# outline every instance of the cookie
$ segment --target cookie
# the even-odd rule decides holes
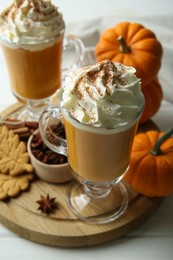
[[[32,174],[28,174],[14,177],[7,175],[0,174],[0,200],[4,200],[10,197],[14,197],[18,196],[21,192],[27,190],[29,187],[30,183],[33,179],[34,175]]]
[[[20,140],[19,136],[12,131],[13,130],[7,130],[9,129],[5,126],[0,126],[0,173],[7,175],[8,174],[11,176],[17,176],[27,172],[29,173],[33,172],[33,166],[29,163],[30,157],[29,159],[29,155],[27,152],[26,144]]]

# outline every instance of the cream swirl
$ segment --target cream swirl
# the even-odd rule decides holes
[[[65,108],[72,117],[83,124],[89,124],[101,127],[112,128],[119,125],[127,124],[128,121],[135,117],[138,112],[142,109],[143,103],[143,96],[141,90],[141,81],[134,75],[135,71],[134,68],[125,66],[119,63],[114,63],[106,60],[94,65],[79,69],[75,72],[71,72],[66,79],[64,90],[62,96],[61,106]]]
[[[15,43],[16,45],[27,44],[32,44],[43,43],[47,41],[51,41],[52,40],[59,35],[61,31],[65,28],[65,25],[61,13],[59,13],[57,8],[52,4],[50,0],[14,0],[8,8],[1,13],[0,18],[0,32],[2,39],[10,43]]]

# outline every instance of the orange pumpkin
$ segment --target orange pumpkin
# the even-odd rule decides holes
[[[152,80],[146,85],[142,86],[142,91],[144,95],[145,99],[145,105],[143,113],[140,120],[140,123],[144,123],[147,121],[159,110],[163,96],[162,88],[157,78],[156,78]]]
[[[162,48],[161,44],[157,39],[154,33],[140,24],[127,22],[123,22],[118,24],[113,28],[108,29],[102,34],[96,47],[96,59],[98,62],[107,59],[114,62],[118,62],[122,63],[127,66],[131,66],[135,68],[137,77],[141,78],[144,85],[146,85],[151,79],[155,78],[161,66]]]
[[[173,130],[171,128],[165,136],[163,132],[153,131],[149,131],[145,133],[140,133],[135,136],[133,145],[132,150],[130,167],[125,176],[126,181],[139,193],[146,195],[151,197],[156,196],[160,197],[169,195],[173,193],[173,138],[169,136],[173,135]]]

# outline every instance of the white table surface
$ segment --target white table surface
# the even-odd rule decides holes
[[[103,245],[87,248],[66,249],[47,246],[31,242],[21,238],[4,227],[0,223],[0,260],[6,260],[11,259],[15,260],[28,259],[39,259],[46,260],[61,259],[59,260],[68,259],[74,260],[81,259],[114,259],[121,260],[126,259],[155,260],[173,260],[173,195],[164,199],[157,211],[138,228],[132,231],[123,237],[109,243]],[[59,1],[54,0],[53,2],[61,8],[59,9],[63,12],[67,27],[73,22],[79,22],[83,20],[88,20],[107,15],[127,15],[143,16],[147,17],[152,15],[156,16],[173,14],[173,0],[125,0],[121,1],[115,0],[67,0]],[[1,110],[12,103],[16,101],[10,91],[7,72],[2,54],[0,51],[0,108]],[[153,117],[153,121],[159,126],[161,130],[165,131],[172,126],[173,120],[173,104],[163,99],[162,105],[158,113]],[[0,0],[0,11],[11,1],[9,0],[4,1]]]

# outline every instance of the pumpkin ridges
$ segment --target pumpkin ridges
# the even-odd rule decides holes
[[[126,39],[127,37],[128,36],[130,23],[128,22],[125,22],[117,24],[114,28],[113,26],[113,31],[114,29],[116,36],[117,34],[117,38],[116,38],[117,40],[118,36],[121,36]]]
[[[149,60],[150,58],[156,61],[154,62],[157,62],[158,64],[156,67],[157,69],[154,70],[159,70],[158,68],[160,64],[161,64],[161,61],[159,56],[156,57],[153,51],[151,54],[148,54],[147,50],[142,50],[135,48],[137,49],[133,49],[132,53],[134,57],[135,55],[135,60],[137,57],[138,62],[140,59],[140,55],[142,55],[143,59],[145,58],[144,62],[147,62],[145,63],[146,67],[147,65],[151,67],[151,64]],[[155,73],[152,75],[156,75]]]
[[[100,40],[101,41],[106,41],[104,42],[113,44],[115,43],[118,36],[117,35],[114,29],[112,28],[108,29],[104,32],[105,33],[101,35]]]
[[[130,36],[134,37],[137,33],[141,31],[142,28],[143,30],[144,26],[142,24],[136,23],[132,23],[128,22],[128,27],[129,25],[128,32],[128,37],[132,37]]]
[[[161,149],[163,152],[163,154],[159,156],[163,156],[163,157],[167,163],[168,164],[171,166],[172,166],[173,150],[173,149],[171,149],[168,151],[169,150],[166,151],[162,149]]]
[[[143,150],[148,152],[148,150],[152,148],[152,144],[151,144],[149,139],[147,135],[143,133],[141,133],[137,134],[134,138],[133,146],[132,147],[132,151],[135,152],[141,151],[141,145],[143,148]]]
[[[103,52],[103,53],[99,55],[99,59],[97,59],[97,62],[99,62],[103,60],[108,60],[106,59],[111,60],[113,61],[114,55],[115,54],[111,51],[109,52]]]
[[[113,54],[113,56],[119,53],[118,46],[118,42],[116,40],[116,36],[117,38],[116,34],[115,37],[115,41],[110,40],[110,34],[115,34],[113,30],[110,30],[112,29],[106,31],[104,37],[102,35],[100,39],[101,43],[99,46],[99,50],[96,45],[96,51],[95,49],[96,55],[97,61],[99,61],[103,60],[103,59],[99,57],[98,59],[97,57],[101,55],[105,52],[108,52],[104,55],[108,55],[109,52],[113,52],[114,53],[110,55],[112,56]],[[115,46],[115,45],[117,45],[116,49]],[[107,57],[104,59],[108,59]],[[114,39],[114,38],[112,35],[113,39]],[[103,38],[105,39],[102,39]]]
[[[149,141],[150,145],[149,149],[151,150],[154,145],[159,138],[164,134],[162,133],[158,133],[160,132],[153,130],[151,130],[147,132],[146,135]]]
[[[147,142],[148,146],[148,152],[150,152],[150,151],[154,145],[156,141],[158,138],[158,132],[154,130],[152,130],[148,131],[145,135],[148,143]]]
[[[135,69],[135,63],[137,62],[133,61],[132,60],[129,56],[128,56],[125,54],[120,53],[116,55],[116,59],[114,58],[111,60],[114,62],[119,62],[125,64],[123,65],[130,64],[127,66],[132,66],[132,64]],[[137,64],[136,65],[137,67]]]
[[[104,40],[103,39],[102,44],[99,45],[99,50],[98,50],[96,45],[96,55],[98,56],[97,58],[99,59],[99,56],[104,52],[113,52],[114,54],[115,55],[119,53],[118,44],[119,43],[109,42],[108,42]],[[117,44],[117,46],[115,49],[115,44]]]
[[[170,152],[173,151],[173,147],[171,144],[169,147],[169,141],[167,145],[163,145],[163,143],[160,148],[162,149],[160,150],[163,150],[165,155],[169,156]]]
[[[133,37],[129,38],[127,38],[127,42],[128,41],[130,40],[131,44],[135,44],[137,42],[142,40],[142,39],[144,40],[148,38],[148,39],[152,39],[156,40],[156,37],[154,33],[147,29],[143,27],[141,27],[137,32],[133,34]]]
[[[140,51],[140,55],[143,55],[143,53],[151,57],[152,58],[157,59],[159,63],[160,59],[161,61],[162,55],[162,49],[161,51],[160,46],[155,40],[151,39],[148,39],[139,41],[138,42],[133,44],[132,52],[136,55],[139,55],[138,51],[139,53]],[[130,46],[132,45],[130,44],[129,44]],[[114,47],[115,49],[115,46]]]
[[[139,151],[134,151],[133,149],[133,160],[135,161],[139,160],[139,161],[143,159],[143,157],[145,157],[149,152],[147,148],[146,150],[142,151],[137,150]]]
[[[142,144],[143,148],[146,147],[148,150],[148,146],[150,146],[150,142],[148,136],[144,133],[141,133],[137,134],[134,138],[135,142],[133,142],[133,147],[134,149],[139,146],[139,150],[141,147]]]
[[[104,52],[114,52],[114,54],[118,54],[119,52],[119,51],[115,49],[114,43],[105,43],[107,42],[104,43],[103,41],[102,46],[100,46],[100,54]]]
[[[144,28],[143,25],[136,23],[129,23],[128,27],[128,31],[126,36],[126,40],[129,42],[133,43],[133,41],[137,41],[135,40],[141,37],[141,30]],[[120,25],[121,27],[121,24]]]
[[[167,139],[164,143],[163,142],[160,148],[165,152],[163,153],[170,153],[168,152],[173,151],[173,138],[171,138]]]

